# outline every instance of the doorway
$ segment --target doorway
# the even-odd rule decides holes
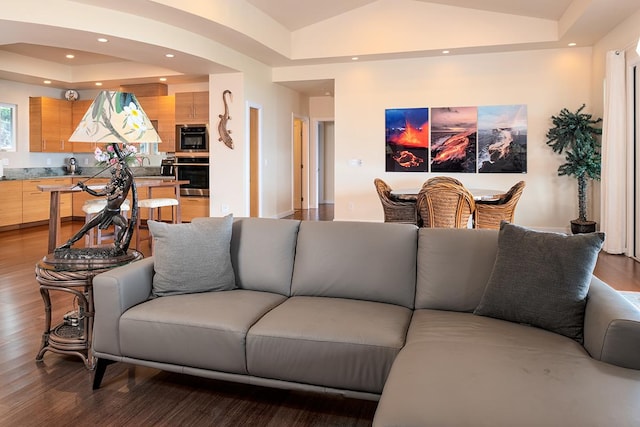
[[[335,128],[335,124],[333,120],[325,120],[321,121],[317,121],[316,132],[316,146],[314,150],[316,154],[316,175],[314,180],[315,184],[314,188],[316,196],[314,206],[330,204],[334,204],[334,192],[335,142],[334,138]]]
[[[333,220],[334,189],[334,160],[335,156],[334,129],[334,119],[323,119],[313,120],[312,132],[309,132],[309,119],[293,116],[292,129],[292,208],[296,215],[301,216],[309,215],[313,216],[322,215],[324,220]]]

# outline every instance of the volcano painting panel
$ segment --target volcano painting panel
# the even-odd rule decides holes
[[[452,172],[475,173],[477,153],[476,149],[477,133],[477,107],[444,107],[431,109],[431,144],[430,148],[431,162],[431,172]]]
[[[408,109],[385,109],[385,116],[385,160],[387,172],[428,172],[429,126],[429,108],[410,108]]]
[[[484,106],[478,108],[478,164],[480,173],[527,173],[527,105],[507,105],[505,106]]]

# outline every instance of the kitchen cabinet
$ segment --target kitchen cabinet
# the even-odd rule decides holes
[[[78,126],[81,120],[85,114],[92,104],[93,100],[80,100],[72,102],[72,134]],[[93,153],[97,145],[95,142],[85,142],[80,141],[76,142],[72,142],[72,151],[75,153]]]
[[[182,222],[190,222],[193,218],[202,217],[209,217],[209,197],[196,197],[190,196],[188,197],[181,197],[180,201],[181,203],[181,216]]]
[[[15,180],[17,181],[0,181],[0,194],[2,198],[2,207],[0,210],[0,227],[14,225],[18,225],[22,223],[22,181]]]
[[[71,178],[46,178],[44,179],[36,179],[24,180],[22,183],[22,223],[26,223],[49,220],[50,210],[50,193],[41,191],[37,185],[56,185],[60,186],[67,185],[71,185]],[[68,217],[72,216],[72,195],[70,193],[61,195],[60,201],[61,217]]]
[[[72,102],[64,100],[44,97],[30,97],[30,105],[29,112],[30,116],[29,131],[29,150],[32,152],[73,152],[73,144],[68,141],[74,129],[72,129]]]
[[[158,146],[158,151],[163,152],[175,152],[175,96],[148,96],[137,98],[141,106],[145,113],[153,123],[160,137],[161,142]]]
[[[204,92],[184,92],[175,94],[175,122],[178,124],[209,124],[209,91]]]

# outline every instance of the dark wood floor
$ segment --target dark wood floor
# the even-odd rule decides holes
[[[101,388],[94,393],[91,389],[92,373],[85,369],[80,359],[46,352],[43,362],[36,363],[35,357],[40,345],[44,319],[43,305],[34,276],[34,264],[45,255],[47,244],[47,226],[0,232],[0,426],[40,426],[44,425],[111,426],[365,426],[371,425],[377,402],[243,385],[204,379],[120,363],[109,366]],[[625,257],[604,254],[599,257],[596,274],[620,290],[640,290],[640,274],[637,263]],[[72,308],[72,302],[68,297],[57,295],[53,297],[53,315],[56,320]],[[299,216],[321,220],[334,216],[331,207],[322,207],[323,213],[300,211]],[[64,237],[72,235],[82,224],[76,222],[63,224]]]
[[[329,221],[333,220],[334,216],[334,204],[319,204],[318,208],[310,209],[299,210],[295,210],[294,214],[293,214],[284,218],[291,219],[305,220],[320,221]]]

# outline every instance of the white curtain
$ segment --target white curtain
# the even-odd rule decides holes
[[[605,242],[603,248],[607,253],[618,254],[624,253],[626,248],[626,144],[626,91],[625,78],[626,68],[624,51],[608,51],[606,58],[606,67],[602,145],[601,202],[601,224],[600,229],[606,233]]]

